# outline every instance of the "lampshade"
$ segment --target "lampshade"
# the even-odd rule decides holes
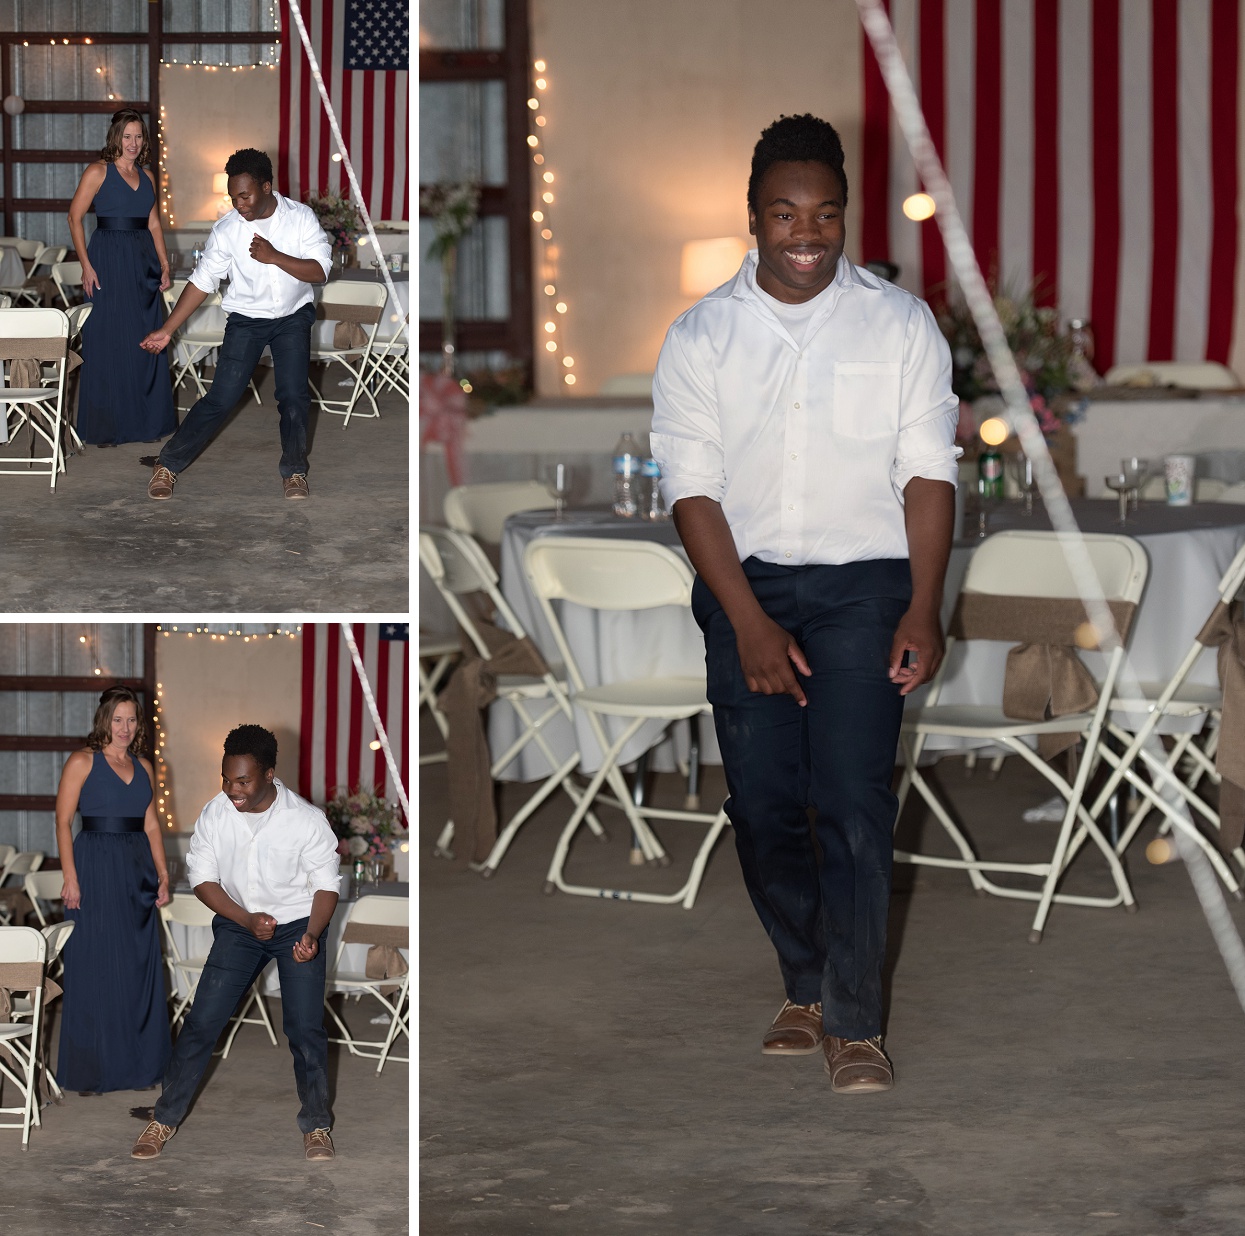
[[[680,290],[684,296],[700,297],[715,289],[737,272],[748,248],[744,239],[734,236],[686,242],[682,248],[680,280]]]
[[[212,189],[213,193],[222,195],[228,193],[228,174],[224,172],[220,172],[213,175]]]

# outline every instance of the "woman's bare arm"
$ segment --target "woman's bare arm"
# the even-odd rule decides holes
[[[80,909],[81,898],[73,852],[72,821],[77,811],[80,793],[93,765],[93,752],[83,749],[74,752],[66,761],[57,790],[55,813],[55,828],[58,852],[64,879],[62,896],[66,909]]]
[[[71,202],[68,213],[69,229],[74,246],[83,270],[83,293],[90,300],[99,282],[88,258],[83,219],[104,181],[107,165],[100,160],[87,166],[82,175]]]

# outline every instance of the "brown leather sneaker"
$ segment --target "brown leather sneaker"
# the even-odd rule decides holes
[[[815,1053],[821,1046],[823,1037],[822,1006],[820,1002],[808,1005],[795,1005],[787,999],[763,1039],[762,1054],[802,1055]]]
[[[893,1067],[882,1049],[882,1037],[877,1036],[864,1040],[848,1040],[827,1035],[824,1041],[825,1071],[830,1075],[832,1090],[839,1093],[860,1093],[887,1090],[893,1087]]]
[[[153,1159],[159,1156],[168,1140],[172,1138],[177,1130],[176,1126],[168,1126],[152,1119],[147,1125],[136,1141],[131,1153],[131,1158],[140,1160]]]
[[[295,474],[283,480],[284,495],[286,499],[305,499],[309,497],[309,490],[306,476],[302,474]]]
[[[329,1130],[325,1128],[312,1130],[304,1135],[305,1158],[310,1161],[329,1160],[335,1158],[335,1152]]]
[[[148,497],[155,500],[166,500],[171,498],[175,481],[175,474],[158,462],[154,467],[152,476],[148,485]]]

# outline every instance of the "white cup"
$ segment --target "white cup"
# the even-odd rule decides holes
[[[1167,455],[1164,460],[1164,469],[1167,505],[1185,506],[1193,504],[1196,457],[1189,455]]]

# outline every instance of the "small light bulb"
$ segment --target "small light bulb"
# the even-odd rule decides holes
[[[545,159],[543,154],[538,153],[533,156],[533,162],[538,166],[544,165]]]
[[[556,331],[556,323],[552,321],[549,321],[544,324],[544,328],[547,333],[552,333]]]
[[[566,367],[569,368],[574,365],[574,360],[571,356],[567,356],[563,358],[562,364]]]
[[[547,241],[552,239],[552,231],[547,228],[541,231],[541,237]]]
[[[552,353],[557,351],[557,343],[550,339],[546,344],[546,350]]]
[[[555,294],[556,289],[554,284],[550,283],[544,286],[544,290],[545,294],[551,296]]]
[[[537,59],[534,63],[535,72],[542,73],[547,69],[546,61],[542,59]]]
[[[527,106],[534,111],[538,110],[540,105],[538,100],[535,98],[529,98],[527,101]]]
[[[542,179],[543,179],[545,183],[553,183],[554,179],[554,173],[547,171],[543,173]]]
[[[574,374],[567,373],[564,377],[564,383],[569,386],[576,384],[576,378]]]
[[[545,191],[541,196],[542,200],[547,204],[551,204],[554,200],[554,196],[552,192]]]
[[[333,162],[341,162],[342,158],[340,152],[335,152],[331,157]]]
[[[936,207],[934,200],[929,194],[922,192],[911,195],[905,199],[902,205],[902,210],[907,217],[914,221],[922,221],[930,218],[934,215]]]
[[[535,118],[535,123],[540,127],[544,127],[546,124],[546,118],[538,114]]]
[[[542,77],[535,79],[535,85],[537,89],[542,90],[546,89],[548,84],[546,79]]]
[[[369,748],[374,751],[381,749],[381,744],[379,740],[373,739],[369,744]]]
[[[991,446],[1001,445],[1010,435],[1010,427],[1006,421],[998,417],[990,417],[981,424],[979,434],[983,442]]]
[[[565,314],[567,311],[567,307],[566,302],[556,302],[555,309],[559,314]]]
[[[539,138],[535,135],[529,135],[526,140],[529,147],[536,147],[539,143]]]
[[[543,211],[537,210],[532,213],[532,219],[536,222],[544,222],[544,216]]]

